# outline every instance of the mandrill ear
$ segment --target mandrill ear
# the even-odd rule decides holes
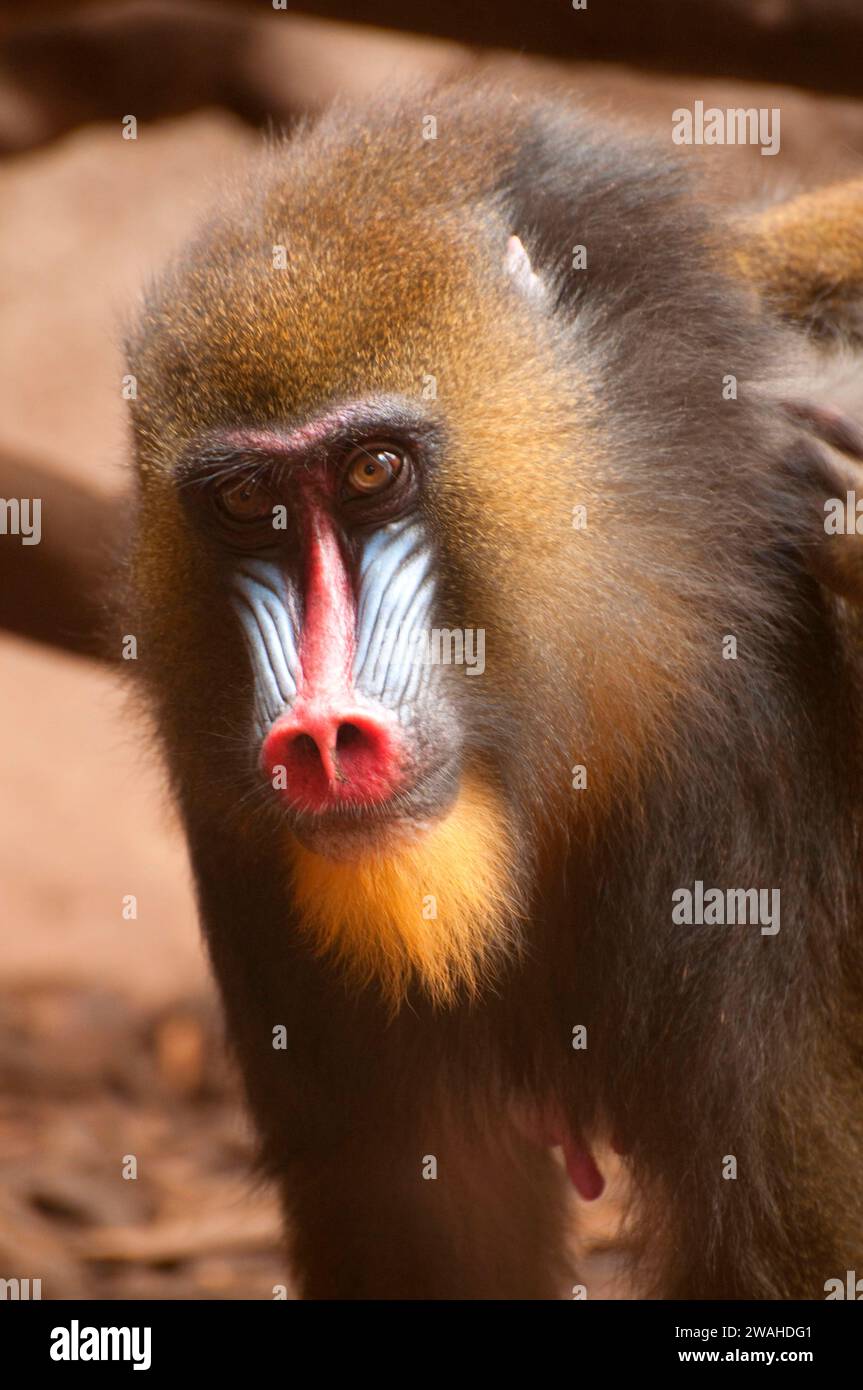
[[[795,403],[784,406],[787,412],[807,428],[812,438],[812,444],[800,453],[792,467],[801,474],[811,519],[810,539],[804,557],[812,575],[833,592],[855,604],[863,604],[863,431],[843,412],[806,403]],[[858,518],[857,505],[859,499],[861,534],[857,529]]]
[[[529,256],[519,236],[511,235],[508,240],[504,260],[504,267],[519,291],[527,298],[534,301],[542,301],[546,296],[546,289],[544,281],[533,269]]]
[[[756,290],[766,307],[782,319],[823,338],[841,337],[858,344],[863,342],[863,179],[816,190],[743,220],[738,226],[733,256],[736,274]]]

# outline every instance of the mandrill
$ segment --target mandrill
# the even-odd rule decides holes
[[[863,279],[863,183],[733,219],[709,208],[675,161],[566,106],[455,86],[369,111],[337,109],[263,154],[148,294],[130,339],[138,513],[123,622],[138,635],[140,675],[184,821],[204,929],[268,1174],[279,1186],[297,1285],[306,1298],[571,1298],[571,1215],[601,1192],[612,1149],[628,1175],[622,1242],[630,1289],[666,1298],[823,1298],[825,1282],[863,1264],[863,848],[861,844],[861,539],[824,528],[825,506],[863,484],[863,442],[831,385],[859,342],[858,295]],[[758,923],[759,902],[772,902],[770,931]]]

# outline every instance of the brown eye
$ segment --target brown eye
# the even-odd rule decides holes
[[[379,447],[372,445],[355,449],[348,459],[344,477],[347,490],[357,496],[379,493],[392,484],[402,470],[404,459],[402,454],[388,447]]]
[[[261,481],[254,478],[246,478],[226,485],[217,492],[218,505],[232,519],[239,522],[248,522],[261,520],[273,511],[273,499],[269,490]]]

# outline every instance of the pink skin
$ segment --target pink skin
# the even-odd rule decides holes
[[[577,1144],[570,1136],[564,1136],[562,1143],[565,1164],[569,1178],[580,1197],[586,1201],[597,1200],[602,1194],[606,1184],[588,1147]]]
[[[272,458],[302,459],[307,450],[326,441],[345,421],[345,412],[337,410],[321,416],[310,422],[285,433],[263,429],[239,429],[222,431],[217,434],[217,442],[240,452],[256,452]]]
[[[325,813],[342,807],[379,804],[391,798],[401,783],[401,732],[395,716],[364,698],[353,690],[352,669],[356,636],[356,601],[333,521],[321,497],[306,485],[301,496],[307,538],[305,552],[304,619],[299,649],[300,673],[297,695],[290,710],[273,724],[262,747],[262,764],[271,781],[278,768],[285,767],[286,788],[280,793],[292,808],[309,813]]]
[[[519,1111],[516,1116],[519,1126],[528,1138],[545,1147],[561,1147],[568,1176],[579,1197],[586,1201],[598,1200],[605,1188],[605,1181],[588,1146],[575,1138],[568,1130],[561,1116],[553,1106],[537,1111]]]

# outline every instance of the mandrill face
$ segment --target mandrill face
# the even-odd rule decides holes
[[[231,605],[244,635],[254,691],[254,731],[261,770],[301,844],[334,859],[357,857],[418,836],[451,808],[460,784],[461,739],[445,684],[430,658],[436,569],[433,545],[420,503],[439,447],[433,424],[400,400],[379,400],[329,410],[308,424],[254,431],[234,430],[197,449],[189,462],[184,495],[195,527],[208,527],[223,548],[231,577]]]

